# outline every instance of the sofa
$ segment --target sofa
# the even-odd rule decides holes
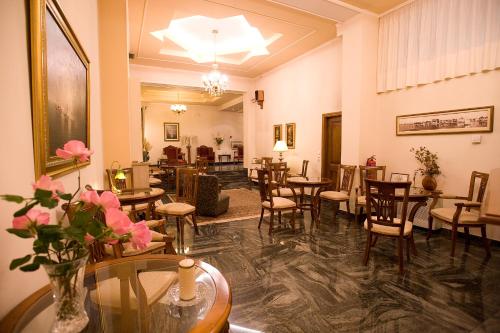
[[[198,189],[196,205],[197,213],[198,215],[215,217],[228,211],[230,199],[228,195],[220,192],[219,187],[218,178],[214,175],[198,175]]]
[[[214,152],[212,147],[208,147],[203,145],[198,147],[197,148],[197,157],[198,157],[206,158],[210,164],[215,162],[215,152]]]

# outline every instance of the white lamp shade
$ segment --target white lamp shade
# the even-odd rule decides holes
[[[273,151],[278,152],[284,152],[288,150],[288,148],[285,141],[277,141],[273,149]]]

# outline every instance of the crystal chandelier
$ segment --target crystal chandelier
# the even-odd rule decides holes
[[[187,106],[183,104],[178,103],[176,104],[172,104],[170,107],[171,111],[175,113],[179,114],[183,113],[187,111]],[[177,102],[179,102],[179,93],[177,93]]]
[[[226,75],[222,74],[218,69],[218,65],[216,59],[216,36],[219,30],[213,30],[212,32],[214,35],[214,62],[212,65],[212,70],[207,75],[203,75],[202,79],[206,91],[212,96],[221,96],[224,92],[226,88],[228,83],[228,79]]]

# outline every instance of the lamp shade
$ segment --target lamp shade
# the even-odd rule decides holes
[[[117,168],[116,174],[114,178],[118,180],[125,180],[126,178],[126,176],[123,170],[119,168],[118,170]]]
[[[288,150],[288,149],[287,145],[285,141],[277,141],[273,149],[273,151],[278,152],[283,152]]]

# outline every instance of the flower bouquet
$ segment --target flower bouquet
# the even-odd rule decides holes
[[[83,286],[84,270],[88,257],[88,246],[95,241],[102,241],[112,245],[122,240],[128,240],[136,248],[145,248],[151,240],[151,233],[144,221],[134,224],[120,208],[119,200],[113,192],[106,191],[99,195],[96,191],[92,190],[81,193],[79,162],[88,161],[92,153],[81,141],[71,140],[64,145],[63,149],[57,149],[56,155],[64,159],[73,160],[74,166],[78,171],[78,187],[74,193],[66,193],[62,183],[43,174],[33,185],[33,197],[25,197],[18,195],[0,195],[3,200],[23,204],[23,207],[15,212],[11,228],[7,229],[8,232],[24,239],[33,239],[33,252],[13,260],[10,265],[11,271],[17,268],[25,272],[35,271],[41,266],[45,268],[52,286],[57,310],[55,320],[52,326],[52,332],[79,332],[88,324],[88,317],[84,308],[84,303],[86,291]],[[58,218],[48,212],[59,207],[63,203],[63,211]],[[56,223],[50,223],[52,218]]]
[[[431,152],[424,146],[422,146],[417,149],[413,148],[410,149],[410,152],[413,152],[417,161],[421,164],[421,167],[415,170],[425,177],[422,180],[422,186],[426,189],[432,191],[436,189],[437,183],[434,176],[441,174],[440,166],[437,163],[438,158],[437,154]]]

